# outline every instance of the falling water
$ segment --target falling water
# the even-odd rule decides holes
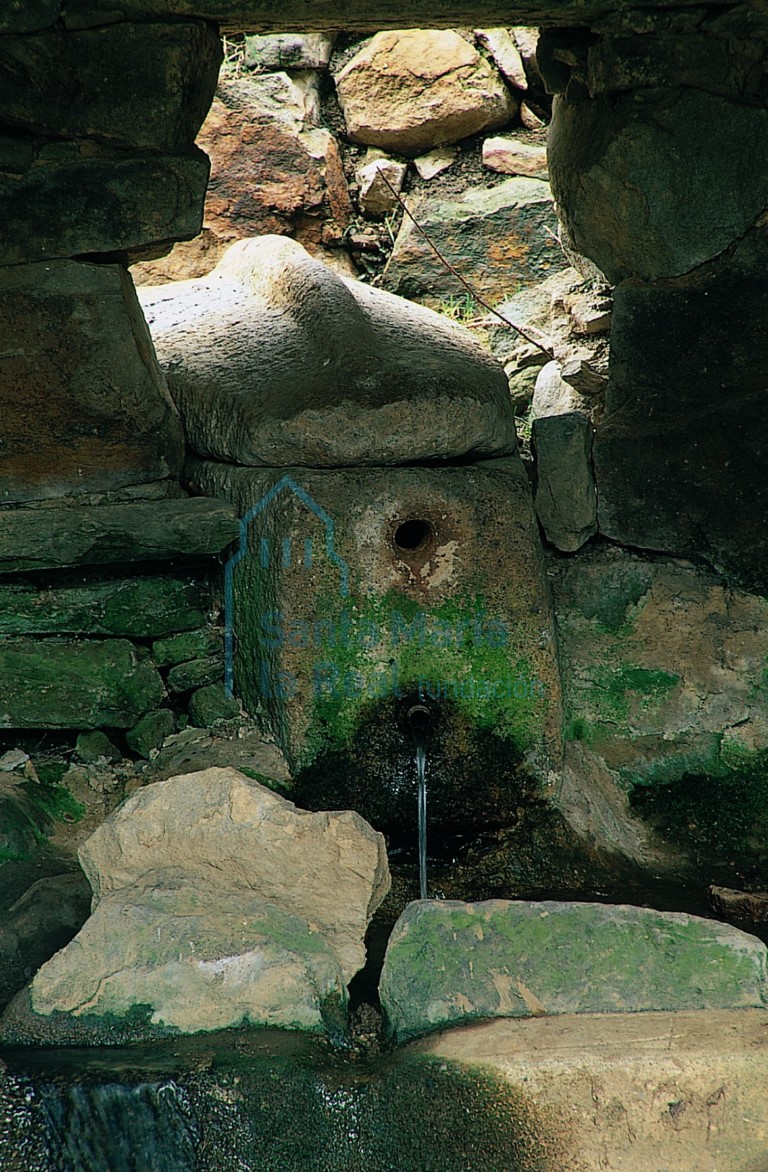
[[[430,711],[425,705],[417,704],[408,711],[407,718],[414,744],[418,781],[418,835],[420,899],[427,899],[427,826],[426,822],[427,806],[426,773],[426,742],[432,717]]]
[[[427,889],[427,857],[426,853],[427,843],[426,818],[427,803],[426,782],[426,747],[422,740],[416,747],[416,759],[418,778],[418,833],[419,867],[420,899],[424,900],[428,898]]]

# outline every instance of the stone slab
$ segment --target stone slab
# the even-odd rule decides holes
[[[201,230],[209,161],[195,146],[176,154],[137,154],[131,157],[94,146],[88,154],[81,154],[75,143],[58,143],[45,146],[20,174],[0,174],[0,215],[5,226],[0,245],[0,265],[12,265],[98,253],[110,256],[123,251],[140,259],[149,248],[169,247],[176,240],[191,239]]]
[[[534,501],[537,515],[549,542],[564,552],[576,552],[597,530],[597,499],[591,462],[592,424],[587,416],[578,412],[569,412],[533,420],[532,435],[537,481]]]
[[[151,663],[139,660],[132,644],[126,640],[90,640],[46,639],[26,640],[10,638],[0,641],[0,728],[84,728],[105,727],[128,728],[145,712],[159,704],[165,693],[161,677]]]
[[[231,543],[238,531],[237,518],[233,509],[224,503],[202,497],[140,504],[66,508],[11,509],[0,511],[0,573],[25,572],[53,568],[197,557],[219,553]]]
[[[106,635],[160,639],[199,627],[204,622],[211,603],[210,593],[197,576],[164,577],[148,575],[134,578],[94,579],[85,583],[56,584],[41,588],[25,583],[0,582],[0,635]]]
[[[41,35],[4,38],[0,44],[0,107],[5,122],[28,134],[61,138],[88,138],[117,145],[157,151],[172,151],[191,146],[213,98],[222,52],[217,32],[200,22],[176,22],[172,24],[125,22],[74,32],[63,29]]]
[[[552,1014],[758,1008],[768,1005],[767,948],[760,940],[723,923],[694,916],[625,905],[492,900],[474,904],[455,901],[421,901],[409,904],[390,936],[380,984],[380,997],[392,1032],[398,1040],[450,1024],[486,1017],[526,1017]]]
[[[461,1063],[466,1070],[501,1075],[525,1101],[557,1156],[542,1166],[549,1172],[596,1172],[607,1167],[635,1172],[748,1172],[768,1167],[768,1051],[764,1045],[768,1016],[764,1009],[743,1009],[549,1017],[520,1021],[497,1021],[449,1031],[413,1044],[408,1053]]]

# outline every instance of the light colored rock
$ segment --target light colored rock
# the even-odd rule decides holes
[[[102,898],[71,944],[60,951],[38,971],[30,987],[28,1031],[42,1026],[38,1019],[63,1014],[73,1017],[125,1019],[137,1005],[150,1007],[149,1019],[139,1030],[152,1037],[152,1029],[196,1033],[248,1024],[322,1030],[325,1017],[341,1018],[347,995],[338,960],[320,931],[313,930],[305,919],[240,888],[226,888],[218,880],[206,885],[188,870],[168,867],[143,874],[137,881]],[[49,1028],[63,1042],[70,1024],[54,1019]],[[17,1024],[15,1035],[18,1041],[24,1024]]]
[[[537,376],[532,405],[532,418],[539,419],[578,411],[583,408],[583,400],[571,386],[562,379],[560,371],[560,365],[556,360],[545,364]]]
[[[592,425],[588,417],[579,412],[569,412],[543,418],[533,418],[532,445],[534,451],[537,482],[534,503],[537,515],[548,541],[563,552],[574,552],[597,532],[597,499],[591,463]]]
[[[625,1013],[660,1010],[764,1008],[768,1001],[767,951],[762,941],[730,926],[699,917],[624,905],[493,900],[475,904],[455,901],[421,901],[409,904],[390,936],[380,984],[381,1001],[394,1036],[400,1040],[431,1029],[485,1017],[531,1017],[565,1013]]]
[[[337,466],[400,463],[473,454],[493,455],[517,450],[504,373],[468,331],[429,310],[360,283],[339,278],[290,239],[272,236],[235,244],[209,278],[141,291],[160,362],[171,373],[172,393],[182,413],[189,444],[200,454],[248,465]]]
[[[436,1062],[458,1062],[467,1074],[497,1075],[506,1080],[538,1124],[544,1150],[557,1153],[551,1167],[559,1172],[582,1172],[608,1168],[639,1172],[745,1172],[764,1168],[768,1125],[768,1054],[763,1044],[768,1018],[765,1010],[742,1009],[689,1012],[564,1016],[531,1020],[478,1023],[471,1029],[451,1030],[414,1044],[409,1053]]]
[[[452,165],[456,158],[457,154],[456,148],[450,147],[439,147],[414,159],[414,165],[418,174],[423,180],[428,181],[445,170]]]
[[[0,276],[0,412],[3,422],[3,453],[0,462],[0,502],[7,503],[118,489],[179,474],[183,452],[183,438],[179,419],[154,354],[131,280],[119,266],[86,264],[63,260],[1,269]]]
[[[351,139],[408,155],[418,155],[437,145],[454,142],[475,132],[504,125],[515,114],[518,104],[497,73],[474,47],[452,30],[412,30],[379,32],[335,77],[338,95]]]
[[[540,90],[544,89],[543,83],[537,62],[537,50],[539,35],[537,28],[526,26],[516,26],[511,28],[511,34],[520,54],[529,86],[534,86]]]
[[[311,928],[326,940],[348,982],[365,961],[364,937],[368,922],[390,887],[384,839],[353,811],[308,813],[234,769],[213,769],[166,779],[139,790],[96,831],[80,850],[80,861],[94,891],[94,909],[105,895],[131,885],[158,868],[178,867],[187,872],[193,885],[223,886],[232,891],[251,894],[309,922]]]
[[[524,127],[529,130],[541,130],[546,124],[544,118],[541,117],[531,105],[524,101],[520,107],[520,119]]]
[[[493,28],[491,29],[475,29],[475,36],[478,42],[489,52],[506,81],[517,89],[524,90],[529,88],[522,57],[509,29],[505,28]]]
[[[439,199],[427,193],[408,200],[408,206],[418,222],[435,241],[443,254],[478,291],[484,299],[496,304],[507,296],[511,286],[529,286],[541,282],[561,260],[555,233],[557,225],[548,184],[540,179],[513,177],[490,187],[472,187],[457,197]],[[383,276],[385,287],[395,292],[422,299],[431,305],[439,305],[449,293],[459,293],[460,288],[411,221],[405,216]]]
[[[530,177],[547,179],[547,163],[546,148],[521,141],[515,138],[498,136],[484,140],[482,151],[483,164],[490,169],[504,174],[529,176]]]
[[[333,34],[315,33],[298,34],[294,33],[274,33],[262,35],[245,36],[245,66],[274,70],[319,70],[327,68],[330,59],[334,38]]]
[[[290,234],[314,251],[339,244],[353,211],[337,143],[328,130],[318,127],[319,107],[317,90],[305,80],[313,75],[289,76],[282,72],[223,80],[197,141],[211,158],[211,176],[206,197],[203,232],[193,240],[177,245],[168,257],[134,266],[136,283],[153,284],[202,276],[211,271],[234,240],[271,233]]]
[[[358,201],[361,209],[365,214],[374,218],[384,216],[398,206],[396,196],[401,191],[407,170],[407,165],[385,157],[368,160],[356,171],[356,177],[360,186]]]

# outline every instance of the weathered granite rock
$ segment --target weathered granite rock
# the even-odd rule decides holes
[[[477,40],[490,54],[501,73],[508,83],[517,89],[525,91],[528,87],[528,82],[522,57],[510,30],[506,28],[475,29],[475,36]]]
[[[203,887],[187,871],[165,868],[143,874],[135,883],[103,897],[72,943],[41,967],[27,990],[5,1011],[0,1030],[6,1041],[63,1043],[106,1042],[122,1026],[140,1037],[207,1031],[243,1025],[280,1026],[316,1031],[341,1025],[347,994],[338,961],[325,939],[302,918],[241,889],[226,888],[217,882]]]
[[[246,36],[245,41],[245,63],[250,68],[305,70],[326,69],[329,63],[334,40],[334,35],[315,33],[301,35],[288,32]]]
[[[79,872],[38,879],[3,915],[3,922],[0,928],[0,1006],[5,1006],[11,998],[29,982],[38,968],[69,943],[88,917],[90,904],[90,890],[84,876]]]
[[[390,886],[383,836],[374,832],[363,819],[353,812],[308,813],[233,769],[210,769],[157,782],[138,791],[96,831],[80,850],[81,864],[94,890],[94,908],[109,894],[131,886],[152,870],[177,866],[186,872],[191,886],[221,886],[265,900],[293,916],[305,917],[337,958],[347,983],[365,960],[364,936],[367,924]]]
[[[0,642],[0,728],[56,728],[131,727],[140,715],[159,704],[164,694],[163,683],[155,668],[148,662],[139,660],[132,644],[126,640],[88,640],[48,639],[28,640],[8,638]]]
[[[597,530],[597,499],[591,463],[592,425],[588,417],[578,412],[572,412],[533,420],[532,443],[535,454],[537,484],[534,499],[536,512],[548,541],[563,552],[576,552]]]
[[[0,213],[5,227],[0,244],[0,265],[13,265],[90,254],[126,253],[130,257],[162,254],[175,240],[192,239],[201,229],[209,163],[205,154],[194,146],[182,152],[160,154],[146,153],[129,156],[115,148],[93,144],[85,153],[73,142],[56,142],[41,146],[32,141],[28,160],[19,165],[17,174],[0,174]]]
[[[500,136],[487,138],[483,143],[482,152],[483,164],[491,170],[505,174],[527,176],[533,178],[548,179],[547,153],[544,146],[524,142],[517,138]]]
[[[351,140],[414,156],[440,144],[454,142],[475,132],[504,125],[515,114],[517,103],[496,72],[471,44],[452,31],[414,29],[379,33],[336,75],[337,92]]]
[[[237,518],[232,508],[222,502],[198,498],[139,504],[69,508],[10,509],[0,512],[0,573],[25,572],[41,569],[190,557],[219,553],[231,543],[238,531]]]
[[[0,635],[43,635],[66,634],[111,635],[158,639],[173,633],[199,627],[210,608],[210,593],[198,576],[164,576],[149,575],[131,578],[95,578],[85,583],[69,582],[41,588],[25,583],[0,582]],[[2,529],[10,514],[4,513],[0,519]]]
[[[494,303],[503,300],[511,288],[536,284],[549,275],[552,267],[560,262],[558,245],[553,235],[556,223],[549,186],[540,179],[511,178],[490,188],[472,188],[457,198],[439,200],[433,197],[409,200],[409,207],[418,222],[439,244],[440,250],[484,298]],[[405,216],[382,279],[386,288],[403,296],[422,299],[436,306],[444,299],[449,280],[445,268],[409,219]],[[456,292],[462,291],[457,281]]]
[[[326,128],[318,128],[315,102],[297,82],[282,73],[222,80],[197,142],[211,159],[211,176],[206,198],[202,236],[176,247],[169,257],[137,266],[138,282],[156,284],[166,281],[198,277],[210,272],[234,240],[272,233],[289,234],[314,251],[326,246],[338,245],[352,217],[352,207],[337,142]]]
[[[584,101],[556,100],[548,140],[550,175],[559,213],[577,250],[593,260],[612,284],[630,276],[647,280],[684,274],[716,256],[746,232],[768,205],[768,178],[761,161],[768,148],[768,111],[756,105],[743,104],[721,96],[683,88],[663,91],[651,90]]]
[[[766,947],[759,939],[726,925],[690,915],[622,905],[491,900],[480,904],[424,901],[409,904],[390,936],[380,986],[381,1000],[392,1032],[399,1041],[424,1031],[484,1017],[525,1017],[569,1013],[623,1013],[654,1010],[765,1008],[768,1003]]]
[[[61,261],[0,269],[0,351],[4,354],[0,376],[0,411],[3,421],[0,502],[6,503],[118,488],[179,475],[183,450],[183,434],[129,277],[121,267]]]
[[[503,371],[467,331],[430,311],[363,284],[339,277],[290,239],[273,236],[236,243],[209,278],[140,291],[161,365],[166,369],[191,447],[198,453],[241,464],[333,466],[406,463],[472,454],[490,455],[516,451],[516,438]]]
[[[24,133],[57,138],[92,138],[100,142],[155,151],[172,151],[191,146],[212,101],[222,54],[220,41],[211,25],[180,21],[173,23],[120,23],[77,31],[59,30],[35,36],[5,37],[0,48],[0,100],[4,121]]]

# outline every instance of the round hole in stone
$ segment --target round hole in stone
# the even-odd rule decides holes
[[[401,522],[394,531],[394,544],[397,551],[404,554],[413,554],[423,550],[434,542],[435,534],[432,524],[424,519],[414,518]]]

